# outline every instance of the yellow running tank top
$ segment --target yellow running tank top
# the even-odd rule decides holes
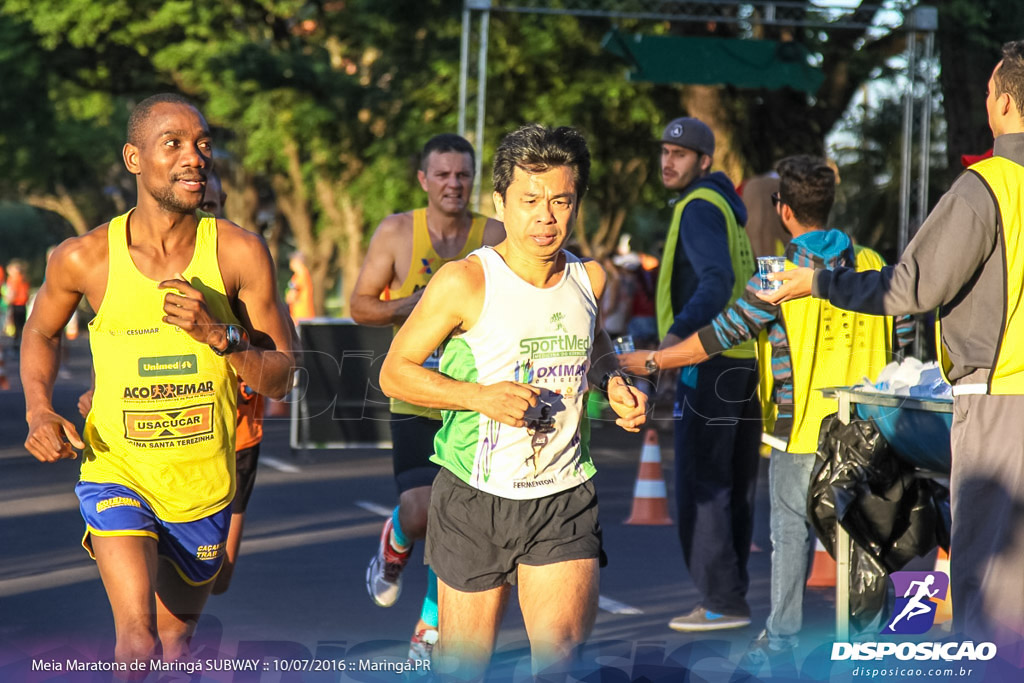
[[[237,376],[229,362],[179,328],[162,321],[165,290],[158,289],[159,283],[144,276],[135,266],[126,244],[129,212],[110,221],[108,229],[109,271],[105,295],[95,318],[89,324],[95,379],[93,406],[87,418],[84,433],[86,446],[81,465],[81,481],[122,484],[139,494],[163,521],[192,522],[222,509],[232,501],[235,488],[235,431]],[[217,258],[217,223],[214,217],[201,213],[192,260],[182,275],[203,294],[211,313],[223,323],[238,323],[228,301]]]
[[[399,288],[389,293],[388,299],[405,298],[424,288],[440,267],[448,262],[462,259],[483,245],[483,235],[488,217],[474,213],[470,229],[465,243],[458,254],[450,258],[440,257],[434,248],[428,230],[426,208],[413,210],[413,241],[411,261],[407,276]],[[391,412],[398,414],[414,415],[441,420],[441,411],[418,406],[391,398]],[[439,364],[441,349],[437,349],[423,365],[436,370]],[[394,333],[396,334],[400,326],[394,326]]]

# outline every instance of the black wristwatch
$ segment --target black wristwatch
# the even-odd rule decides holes
[[[655,374],[660,371],[660,367],[658,363],[655,359],[655,353],[653,353],[645,360],[645,369],[648,374]]]
[[[224,356],[232,353],[240,348],[247,337],[245,329],[237,325],[232,324],[225,327],[225,337],[227,341],[226,346],[222,351],[211,344],[210,347],[217,356]]]
[[[625,373],[620,369],[616,369],[606,374],[602,379],[597,388],[603,393],[607,394],[608,386],[611,379],[615,377],[620,377],[627,386],[635,386],[630,376]]]

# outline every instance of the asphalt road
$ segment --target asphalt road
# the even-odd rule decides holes
[[[376,547],[383,516],[396,502],[389,452],[380,450],[290,451],[286,420],[268,420],[256,488],[250,504],[242,555],[229,593],[210,599],[192,645],[197,659],[208,664],[202,671],[153,672],[149,680],[236,681],[279,681],[396,680],[394,672],[354,671],[360,661],[402,663],[425,588],[420,549],[406,573],[403,597],[390,609],[377,608],[368,598],[364,583],[365,566]],[[78,476],[77,460],[41,465],[25,452],[24,402],[17,383],[0,397],[0,681],[110,680],[110,672],[67,672],[67,663],[111,660],[114,624],[95,565],[80,546],[83,526],[73,488]],[[601,576],[602,608],[584,660],[602,675],[586,680],[743,680],[750,677],[736,663],[747,644],[763,626],[769,607],[769,552],[754,551],[750,564],[753,624],[747,629],[696,636],[676,633],[666,627],[671,617],[691,610],[698,598],[684,567],[673,526],[627,526],[642,439],[607,425],[596,428],[592,442],[599,473],[596,479],[609,564]],[[490,679],[498,681],[525,679],[529,673],[528,645],[519,610],[512,606],[505,616]],[[75,402],[89,379],[87,339],[73,343],[69,361],[55,392],[55,405],[65,415],[77,417]],[[833,615],[831,591],[811,590],[805,604],[808,630],[826,647],[830,647]],[[758,489],[755,546],[769,549],[766,461]],[[659,421],[665,478],[672,482],[671,421]],[[256,671],[214,671],[245,666],[248,659],[260,662]],[[781,671],[759,674],[766,680],[787,680]],[[64,671],[41,671],[48,661],[63,665]],[[284,671],[280,668],[325,668],[329,671]],[[14,381],[18,363],[8,361],[8,371]]]

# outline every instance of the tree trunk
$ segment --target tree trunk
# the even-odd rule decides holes
[[[68,221],[77,235],[84,235],[92,226],[86,220],[74,200],[62,184],[57,184],[56,193],[47,195],[28,195],[24,201],[29,205],[56,213]]]
[[[743,180],[745,164],[742,153],[734,144],[734,131],[733,124],[727,113],[729,109],[722,97],[724,90],[721,86],[705,85],[689,85],[683,89],[681,99],[682,108],[689,116],[697,118],[709,126],[715,135],[715,149],[713,168],[721,170],[736,184]]]
[[[937,2],[939,10],[939,29],[937,33],[937,45],[941,63],[940,82],[944,94],[943,103],[947,127],[947,167],[950,180],[962,170],[961,154],[980,154],[992,147],[993,139],[988,123],[984,100],[987,82],[1000,56],[996,37],[987,31],[981,36],[977,30],[965,32],[964,27],[971,25],[970,16],[978,10],[965,6],[964,1]],[[993,22],[991,32],[999,31]],[[1017,32],[1015,27],[1006,32]]]
[[[364,253],[362,242],[364,231],[364,217],[362,207],[356,204],[342,182],[331,183],[322,177],[318,177],[316,187],[319,201],[330,224],[320,236],[327,246],[327,239],[332,248],[338,246],[337,259],[340,272],[342,309],[348,314],[348,302],[363,261]]]
[[[313,283],[314,308],[317,315],[323,315],[325,310],[326,288],[326,275],[331,261],[331,257],[324,258],[319,247],[311,205],[302,172],[301,161],[298,146],[294,141],[288,140],[282,148],[287,164],[287,174],[283,176],[279,174],[273,176],[272,181],[280,211],[287,219],[297,247],[310,271]]]

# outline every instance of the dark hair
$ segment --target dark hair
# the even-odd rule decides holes
[[[1007,93],[1013,98],[1019,115],[1024,116],[1024,41],[1012,41],[1003,45],[1001,64],[995,72],[993,78],[996,96]]]
[[[475,154],[473,146],[464,138],[458,135],[450,133],[444,133],[432,137],[424,146],[421,152],[420,159],[420,169],[426,172],[428,159],[431,153],[437,152],[442,153],[453,152],[470,154],[471,161],[475,163]]]
[[[825,228],[834,201],[836,180],[835,173],[823,158],[807,155],[795,155],[783,159],[778,163],[777,170],[780,181],[779,195],[783,203],[790,206],[797,221],[806,227]]]
[[[575,129],[563,126],[552,130],[537,124],[529,124],[505,136],[495,154],[493,168],[493,188],[504,198],[513,178],[515,167],[531,173],[541,173],[555,167],[566,166],[572,169],[577,199],[581,201],[588,187],[590,168],[590,155],[585,139],[581,133]]]
[[[199,110],[193,103],[186,98],[176,93],[161,93],[149,97],[138,103],[131,112],[127,126],[127,142],[136,146],[141,146],[143,132],[151,111],[155,106],[163,103],[184,105]]]

